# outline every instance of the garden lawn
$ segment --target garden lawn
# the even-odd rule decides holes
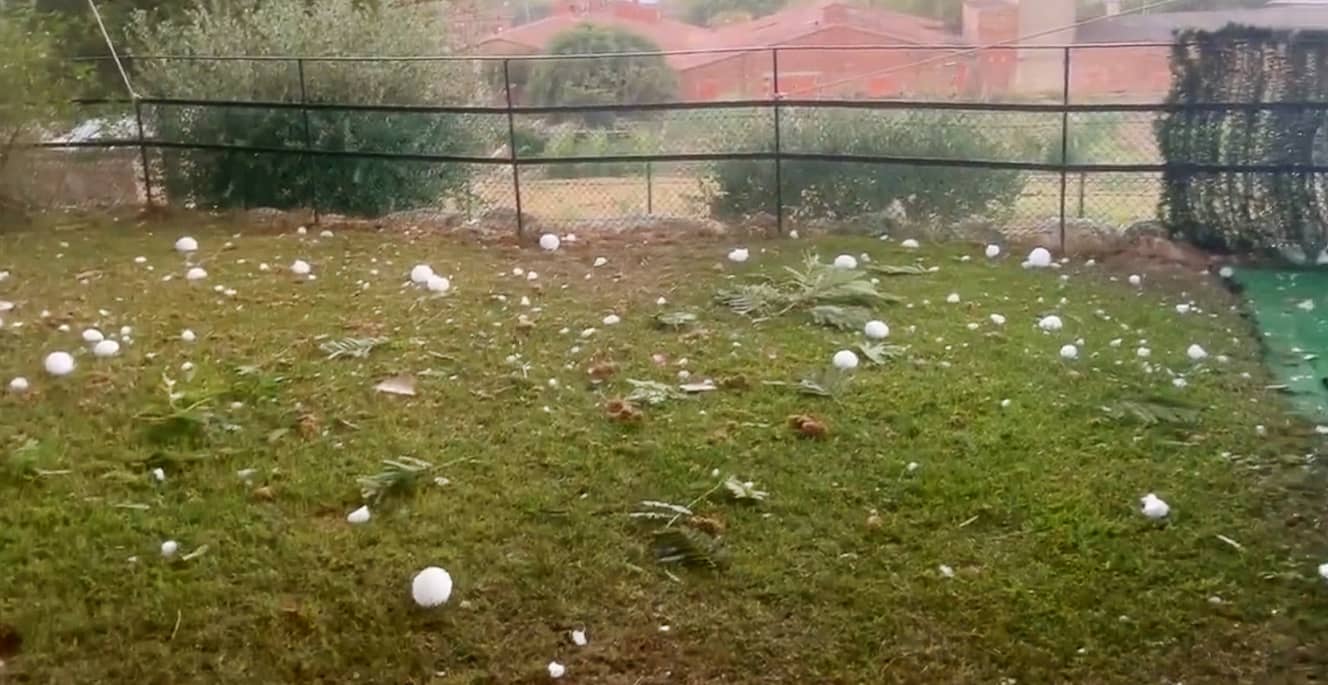
[[[65,220],[0,235],[0,298],[16,306],[0,315],[0,382],[27,376],[27,393],[0,392],[0,680],[29,683],[544,683],[555,660],[573,683],[1159,683],[1301,682],[1328,670],[1328,585],[1316,569],[1328,556],[1323,534],[1324,487],[1313,428],[1290,418],[1259,364],[1257,343],[1227,294],[1205,275],[1152,273],[1136,289],[1122,273],[1078,262],[1057,270],[1020,269],[1021,254],[986,260],[979,245],[904,247],[869,239],[753,241],[747,264],[726,261],[730,243],[581,238],[555,252],[367,232],[265,234],[198,216],[144,224]],[[864,336],[814,325],[803,310],[756,322],[711,302],[716,290],[800,264],[806,252],[868,254],[872,264],[936,266],[931,274],[881,277],[880,288],[906,301],[876,306],[899,356],[878,367],[864,361],[834,397],[801,395],[793,385]],[[646,499],[691,506],[698,527],[721,532],[717,567],[656,564],[651,535],[669,521],[628,518]],[[604,405],[633,391],[628,379],[676,383],[680,369],[721,388],[640,408],[639,422],[610,419]],[[433,467],[371,505],[372,520],[352,527],[345,515],[363,504],[359,479],[404,455]],[[448,569],[456,585],[448,605],[425,611],[411,601],[413,574],[432,564]],[[79,334],[89,326],[116,336],[132,327],[118,358],[94,359]],[[1150,424],[1119,405],[1161,398],[1194,408]],[[452,279],[443,298],[408,285],[407,272],[421,262]],[[328,359],[321,342],[386,337],[364,357]],[[207,279],[190,283],[173,242],[191,234]],[[72,351],[78,368],[63,379],[42,372],[44,354]],[[405,373],[415,376],[416,396],[375,393],[374,383]],[[734,499],[719,483],[731,475],[769,494],[763,501]],[[787,421],[807,413],[828,427],[823,439],[801,437]],[[1139,498],[1152,491],[1172,508],[1162,522],[1141,515]],[[656,327],[658,312],[694,312],[697,323],[677,330]],[[316,281],[291,275],[294,259],[310,261]],[[1065,328],[1044,333],[1036,321],[1054,312]],[[1063,361],[1058,350],[1078,340],[1079,359]],[[1197,363],[1185,355],[1192,343],[1210,354]],[[167,539],[180,545],[172,560],[158,550]],[[588,646],[571,643],[572,629],[586,630]]]

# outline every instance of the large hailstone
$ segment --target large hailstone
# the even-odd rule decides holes
[[[1063,359],[1070,360],[1078,359],[1079,353],[1078,348],[1072,344],[1065,344],[1060,350],[1060,355]]]
[[[93,344],[100,342],[105,338],[104,334],[98,330],[90,328],[83,331],[82,334],[82,338],[85,342]]]
[[[367,506],[361,506],[361,507],[351,512],[347,517],[348,524],[356,525],[366,523],[371,519],[371,512]]]
[[[14,393],[22,393],[27,391],[30,386],[29,381],[23,377],[16,377],[11,380],[8,386],[9,390]]]
[[[1051,254],[1047,249],[1039,247],[1031,251],[1027,258],[1026,264],[1031,267],[1036,268],[1046,268],[1051,266],[1052,260]]]
[[[436,567],[429,567],[416,574],[412,584],[412,595],[417,605],[426,608],[436,607],[447,602],[452,592],[453,584],[450,574],[443,569]]]
[[[435,274],[430,276],[426,282],[426,286],[429,291],[436,293],[445,293],[449,291],[451,286],[449,279]]]
[[[160,550],[161,554],[164,558],[171,558],[177,553],[179,545],[175,540],[167,540],[161,544]]]
[[[884,339],[888,337],[890,331],[888,326],[884,321],[874,320],[866,323],[864,329],[864,334],[871,339]]]
[[[93,354],[99,358],[109,358],[118,355],[120,351],[120,344],[114,340],[104,340],[97,343],[93,348]]]
[[[1133,286],[1140,286],[1142,282],[1141,276],[1137,274],[1131,274],[1128,278],[1128,283]]]
[[[901,247],[908,249],[918,249],[920,246],[919,242],[914,239],[910,238],[904,240],[900,243]]]
[[[556,661],[552,661],[548,664],[547,668],[550,678],[555,679],[560,679],[565,675],[566,669],[564,665]]]
[[[1063,327],[1063,323],[1059,316],[1053,315],[1048,315],[1040,320],[1038,324],[1039,328],[1045,331],[1060,331]]]
[[[835,258],[833,264],[835,268],[849,270],[856,269],[858,265],[858,260],[851,255],[841,254]]]
[[[985,249],[985,256],[990,259],[993,259],[999,256],[1001,252],[1000,246],[995,244],[988,244]]]
[[[424,264],[420,264],[413,267],[410,273],[410,278],[413,283],[417,285],[425,285],[430,278],[434,276],[434,272],[430,266]]]
[[[1191,344],[1187,349],[1187,356],[1193,361],[1199,361],[1204,359],[1209,355],[1204,348],[1197,344]]]
[[[728,258],[731,262],[740,263],[746,262],[749,258],[749,250],[745,248],[735,248],[728,253]]]
[[[832,362],[834,367],[840,370],[851,370],[856,368],[859,364],[859,358],[855,353],[849,350],[840,350],[833,355]]]
[[[559,248],[561,241],[557,235],[550,233],[546,233],[541,236],[539,240],[539,244],[541,248],[547,251],[553,251]]]
[[[197,340],[197,336],[193,331],[189,329],[184,329],[181,334],[180,337],[182,341],[188,343],[192,343]]]
[[[208,274],[202,267],[191,267],[186,273],[186,279],[190,281],[198,281],[206,278]]]
[[[44,368],[50,374],[56,376],[65,376],[71,373],[75,367],[75,362],[73,357],[65,352],[60,351],[51,353],[44,358]]]
[[[1141,500],[1141,511],[1146,517],[1156,520],[1166,517],[1169,513],[1169,505],[1152,493],[1147,493]]]
[[[186,236],[178,239],[174,245],[176,251],[183,253],[188,253],[198,251],[198,243],[194,238]]]
[[[310,274],[312,270],[311,265],[307,262],[303,260],[297,259],[292,264],[290,268],[293,273],[298,276],[306,276]]]

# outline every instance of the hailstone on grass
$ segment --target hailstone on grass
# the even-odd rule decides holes
[[[738,263],[746,262],[749,258],[749,250],[745,248],[735,248],[728,253],[728,258],[731,262]]]
[[[44,367],[47,373],[56,376],[64,376],[72,373],[75,367],[75,362],[72,356],[66,352],[58,351],[45,356]]]
[[[1060,350],[1060,355],[1063,359],[1070,360],[1078,359],[1079,353],[1078,348],[1072,344],[1065,344]]]
[[[851,255],[841,254],[835,258],[833,264],[835,268],[849,270],[858,268],[858,260]]]
[[[1222,266],[1219,270],[1219,276],[1224,279],[1231,279],[1234,275],[1234,269],[1230,266]]]
[[[181,334],[181,340],[187,343],[191,343],[195,342],[197,338],[195,333],[189,329],[185,329]]]
[[[23,377],[16,377],[10,381],[8,386],[10,391],[16,393],[21,393],[25,392],[29,389],[30,385],[27,379]]]
[[[194,238],[186,236],[180,238],[176,241],[174,246],[177,251],[183,253],[193,252],[198,250],[198,243]]]
[[[305,276],[310,274],[312,269],[310,264],[303,260],[297,259],[292,263],[290,268],[293,273],[298,276]]]
[[[97,329],[87,329],[82,332],[82,337],[85,342],[94,344],[103,341],[105,336]]]
[[[1000,314],[991,314],[989,318],[992,323],[999,326],[1006,324],[1006,317]]]
[[[1045,331],[1060,331],[1063,327],[1063,323],[1059,316],[1053,315],[1049,315],[1039,320],[1038,327]]]
[[[947,303],[954,304],[958,304],[961,300],[959,293],[950,293],[946,299]]]
[[[113,357],[119,354],[120,350],[120,344],[113,340],[104,340],[97,343],[93,348],[93,353],[96,357],[103,358]]]
[[[607,264],[608,260],[604,257],[596,257],[593,263],[593,267],[601,267]]]
[[[1190,305],[1186,304],[1177,304],[1175,307],[1175,311],[1179,314],[1183,315],[1189,313],[1191,309]]]
[[[160,551],[162,556],[169,559],[177,553],[179,545],[175,540],[167,540],[161,544]]]
[[[320,233],[320,237],[325,239],[329,239],[334,237],[334,233],[330,230],[324,230]]]
[[[589,643],[584,630],[573,630],[571,633],[571,638],[574,644],[578,646],[585,646]]]
[[[426,282],[426,286],[429,291],[437,293],[444,293],[449,291],[451,284],[448,278],[436,275],[431,275]]]
[[[603,324],[607,326],[615,325],[620,323],[621,319],[618,315],[614,314],[609,314],[603,318]]]
[[[851,370],[856,368],[859,363],[859,358],[855,353],[849,350],[840,350],[833,355],[832,362],[834,367],[841,370]]]
[[[904,240],[900,243],[903,248],[910,249],[916,249],[920,247],[919,242],[914,239],[910,238]]]
[[[1035,268],[1046,268],[1051,266],[1052,260],[1050,252],[1047,249],[1039,247],[1032,250],[1029,254],[1026,262],[1028,266]]]
[[[1164,518],[1169,514],[1169,505],[1152,493],[1147,493],[1141,500],[1141,511],[1146,517],[1156,520]]]
[[[1129,284],[1133,286],[1137,286],[1141,285],[1141,277],[1137,274],[1131,274],[1128,278]]]
[[[142,256],[137,256],[139,257],[135,257],[134,262],[136,264],[145,264],[147,261],[146,257]]]
[[[1000,246],[995,244],[988,244],[985,249],[985,257],[994,259],[999,256],[1001,252]]]
[[[1151,354],[1151,350],[1146,347],[1139,347],[1136,353],[1139,358],[1148,358]]]
[[[208,274],[202,267],[191,267],[186,273],[186,279],[190,281],[198,281],[206,278]]]
[[[366,523],[370,520],[371,516],[370,509],[366,506],[361,506],[347,515],[346,521],[351,524],[356,525]]]
[[[412,584],[412,595],[417,605],[426,608],[436,607],[447,602],[452,592],[453,584],[450,574],[442,568],[436,567],[427,567],[416,575]]]
[[[888,337],[890,331],[888,326],[884,321],[874,320],[866,323],[864,327],[864,333],[868,338],[880,340]]]
[[[1187,349],[1187,356],[1193,361],[1199,361],[1204,359],[1209,355],[1204,348],[1197,344],[1191,344]]]
[[[432,268],[424,264],[420,264],[413,267],[410,273],[410,278],[412,282],[418,285],[425,285],[429,279],[434,275]]]
[[[545,233],[539,239],[539,246],[546,251],[552,251],[557,250],[561,242],[557,235],[550,233]]]
[[[1322,579],[1328,580],[1328,563],[1318,565],[1318,572]]]
[[[550,677],[554,679],[560,679],[565,675],[566,669],[564,665],[556,661],[552,661],[546,666]]]
[[[158,482],[164,482],[166,478],[165,472],[163,468],[158,467],[151,469],[151,473],[154,479]]]

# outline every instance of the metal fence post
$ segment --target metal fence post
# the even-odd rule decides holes
[[[503,59],[503,68],[509,135],[509,153],[512,169],[518,240],[522,239],[524,232],[524,222],[522,214],[522,204],[516,139],[512,90],[510,75],[510,59]]]
[[[137,128],[137,137],[139,145],[140,158],[143,169],[143,176],[146,204],[149,209],[153,207],[151,176],[147,151],[142,113],[142,105],[138,97],[133,98]]]
[[[647,188],[647,216],[653,216],[653,175],[652,162],[648,161],[645,164]]]
[[[300,100],[306,150],[313,150],[313,145],[309,112],[307,108],[307,94],[304,62],[304,58],[296,58],[300,92]],[[316,177],[317,164],[310,154],[304,154],[304,158],[308,177],[308,190],[313,216],[313,222],[316,226],[320,220]]]
[[[1059,218],[1059,243],[1060,253],[1064,256],[1066,245],[1066,229],[1068,157],[1069,139],[1068,129],[1069,119],[1070,89],[1070,47],[1066,46],[1063,50],[1063,78],[1061,136]]]
[[[772,48],[772,98],[773,102],[774,148],[776,216],[776,227],[778,235],[782,236],[784,232],[784,209],[782,179],[782,164],[781,153],[782,149],[781,132],[781,94],[779,88],[779,65],[778,60],[779,48]]]

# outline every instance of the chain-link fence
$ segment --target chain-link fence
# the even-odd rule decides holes
[[[565,230],[758,220],[778,231],[800,224],[887,216],[932,224],[983,219],[1019,231],[1057,231],[1091,222],[1113,228],[1155,218],[1163,165],[1152,127],[1167,108],[1167,45],[1081,47],[788,47],[705,52],[544,57],[288,58],[132,57],[128,62],[140,97],[131,100],[85,99],[87,121],[68,135],[54,137],[32,152],[46,170],[64,170],[68,179],[47,181],[57,202],[63,188],[81,184],[117,190],[90,198],[70,190],[62,201],[105,205],[141,203],[208,208],[311,209],[315,215],[431,217],[448,224],[478,224],[506,230]],[[402,81],[432,84],[421,90],[401,89]],[[100,185],[70,180],[79,177],[106,178]],[[662,63],[672,70],[665,76],[649,71]],[[220,92],[203,84],[228,83]]]

